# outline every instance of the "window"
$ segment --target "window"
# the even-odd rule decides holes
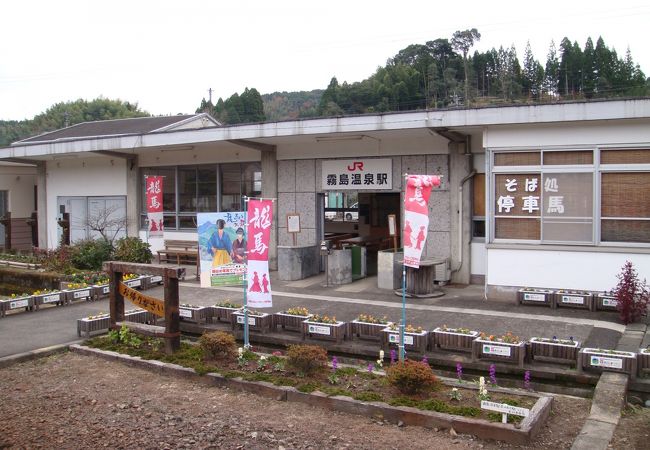
[[[57,197],[58,213],[66,212],[70,214],[70,239],[73,243],[79,240],[92,238],[97,239],[104,235],[110,240],[118,239],[126,235],[127,218],[126,213],[126,198],[122,196],[104,196],[100,197]],[[61,238],[62,231],[61,227],[57,227],[58,239]]]
[[[494,152],[491,186],[492,196],[490,211],[494,231],[492,237],[495,241],[512,240],[554,244],[650,243],[650,202],[646,199],[650,193],[650,149],[557,150],[542,150],[538,152]],[[478,213],[475,200],[474,217]],[[475,199],[481,194],[475,191]]]
[[[473,182],[472,205],[472,238],[485,238],[485,173],[478,173],[473,177],[472,184]]]
[[[325,210],[324,217],[326,221],[351,222],[358,222],[359,216],[358,191],[328,191],[325,196]]]

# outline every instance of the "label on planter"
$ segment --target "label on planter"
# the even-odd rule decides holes
[[[27,307],[29,303],[28,299],[23,299],[25,300],[19,300],[10,302],[10,309],[14,309],[23,307]]]
[[[248,317],[248,322],[249,326],[255,326],[256,324],[256,318],[252,317]],[[237,323],[239,324],[243,324],[245,323],[243,315],[237,315]]]
[[[73,298],[76,299],[88,297],[90,296],[90,290],[81,290],[83,291],[79,291],[73,292]]]
[[[136,287],[140,287],[141,285],[141,281],[140,279],[136,279],[136,280],[127,281],[125,284],[129,287],[133,288]]]
[[[585,300],[584,297],[578,296],[563,295],[561,299],[562,304],[563,303],[584,305]]]
[[[613,298],[603,298],[602,301],[602,305],[605,306],[612,307],[616,307],[617,305],[617,300]]]
[[[482,344],[482,354],[488,354],[501,356],[510,357],[511,355],[511,347],[507,346],[503,346],[486,344]]]
[[[623,369],[623,363],[622,359],[616,358],[611,358],[593,355],[590,355],[590,366],[596,366],[608,368]]]
[[[52,295],[49,295],[42,298],[42,303],[52,303],[59,302],[60,300],[60,294],[56,294]]]
[[[529,415],[530,411],[529,409],[514,406],[502,403],[499,403],[483,400],[481,402],[481,409],[485,409],[502,413],[509,414],[526,417]]]
[[[398,334],[389,334],[389,342],[391,343],[395,343],[399,344],[400,340],[400,335]],[[414,345],[414,337],[406,334],[404,336],[404,344],[409,345]]]
[[[545,294],[533,293],[524,293],[524,300],[533,301],[538,301],[542,302],[546,301],[546,297]]]
[[[102,287],[102,294],[109,294],[110,292],[110,286],[106,286]]]
[[[326,326],[310,325],[308,325],[308,332],[310,333],[324,335],[331,335],[331,328]]]
[[[150,278],[150,282],[153,283],[159,283],[163,281],[163,277],[161,276],[153,276]]]
[[[179,316],[181,317],[192,318],[192,310],[189,309],[179,308]]]

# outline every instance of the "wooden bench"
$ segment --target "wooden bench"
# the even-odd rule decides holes
[[[174,263],[178,265],[185,264],[197,264],[198,260],[198,241],[174,240],[164,240],[164,250],[157,251],[159,263]]]

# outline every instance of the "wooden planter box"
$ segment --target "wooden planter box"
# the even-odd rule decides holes
[[[579,351],[578,371],[586,370],[600,372],[605,371],[609,371],[629,374],[631,378],[635,378],[637,373],[637,359],[635,353],[622,351],[616,351],[613,353],[609,353],[600,349],[588,348],[584,348]]]
[[[578,357],[580,349],[580,342],[574,341],[573,343],[556,341],[548,341],[534,336],[529,342],[531,359],[546,362],[568,364],[577,364]]]
[[[641,348],[637,356],[638,368],[638,372],[639,376],[643,376],[647,373],[650,373],[650,350],[646,348]]]
[[[206,323],[208,318],[212,313],[212,308],[206,307],[201,306],[197,307],[179,306],[179,316],[180,320],[184,320],[191,321],[199,323],[200,322]]]
[[[99,317],[91,319],[86,318],[78,319],[77,322],[77,333],[79,337],[84,333],[86,337],[89,337],[90,333],[108,330],[110,325],[110,315],[106,314]],[[156,320],[156,316],[148,311],[139,309],[125,311],[125,320],[130,322],[146,324],[155,324]]]
[[[90,286],[87,287],[64,291],[66,302],[68,305],[74,301],[79,300],[84,300],[88,301],[92,299],[93,288]]]
[[[58,292],[53,292],[45,294],[35,295],[32,297],[34,301],[35,310],[39,310],[40,306],[50,304],[63,305],[65,301],[65,294],[60,291]]]
[[[596,310],[617,311],[617,301],[616,297],[609,295],[604,294],[600,293],[594,297],[595,307]]]
[[[430,334],[430,346],[431,350],[438,348],[444,350],[448,350],[471,353],[472,351],[473,342],[479,335],[479,331],[470,331],[469,334],[456,332],[454,328],[448,328],[444,330],[438,327],[433,330]]]
[[[301,332],[303,331],[302,322],[312,317],[312,314],[304,315],[296,315],[288,314],[284,312],[280,312],[273,314],[273,324],[272,326],[275,331],[279,325],[283,330]]]
[[[340,343],[344,340],[347,333],[347,323],[338,320],[336,324],[316,322],[312,322],[308,320],[303,320],[302,325],[303,335],[308,338],[320,340],[328,340]]]
[[[109,283],[104,285],[93,285],[92,288],[92,296],[94,300],[97,300],[108,297],[110,293],[110,287]]]
[[[554,295],[554,303],[555,307],[565,307],[582,309],[593,310],[593,294],[588,292],[580,291],[564,291],[566,292],[557,291]]]
[[[237,311],[241,310],[241,307],[237,308],[233,308],[221,306],[209,306],[212,310],[211,316],[209,319],[210,323],[214,318],[217,321],[227,322],[228,323],[232,323],[232,314]]]
[[[159,275],[155,276],[144,276],[143,281],[143,289],[150,289],[163,284],[163,277]]]
[[[382,341],[383,331],[386,328],[387,324],[383,324],[363,322],[359,321],[355,319],[351,323],[351,335],[356,337],[360,339],[375,340]]]
[[[139,277],[131,279],[124,281],[122,281],[126,286],[131,288],[140,290],[143,288],[144,278],[145,277],[140,276]]]
[[[4,317],[8,311],[17,310],[24,308],[28,311],[33,308],[34,305],[32,296],[26,296],[28,297],[12,298],[13,299],[0,300],[0,317]]]
[[[537,305],[553,307],[554,291],[545,289],[520,289],[517,294],[517,299],[519,304],[530,305]]]
[[[273,319],[272,315],[267,313],[263,313],[260,315],[256,315],[248,313],[248,319],[249,331],[265,333],[271,330]],[[234,311],[231,316],[232,320],[232,329],[239,329],[243,330],[244,326],[244,312],[240,310]]]
[[[481,339],[481,337],[474,340],[473,346],[472,359],[476,361],[480,359],[516,364],[520,367],[523,367],[526,351],[526,343],[523,341],[515,344]]]
[[[421,333],[409,332],[404,332],[404,347],[406,352],[411,351],[420,353],[424,353],[426,351],[428,342],[428,331],[422,331]],[[384,328],[382,331],[382,347],[387,350],[391,349],[391,346],[398,347],[400,342],[400,330],[392,330],[389,328]]]

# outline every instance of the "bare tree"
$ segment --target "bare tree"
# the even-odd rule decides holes
[[[112,245],[115,239],[121,231],[126,229],[127,225],[127,218],[123,213],[123,209],[118,204],[113,204],[98,208],[90,211],[84,223],[87,228],[100,234],[102,238]]]

